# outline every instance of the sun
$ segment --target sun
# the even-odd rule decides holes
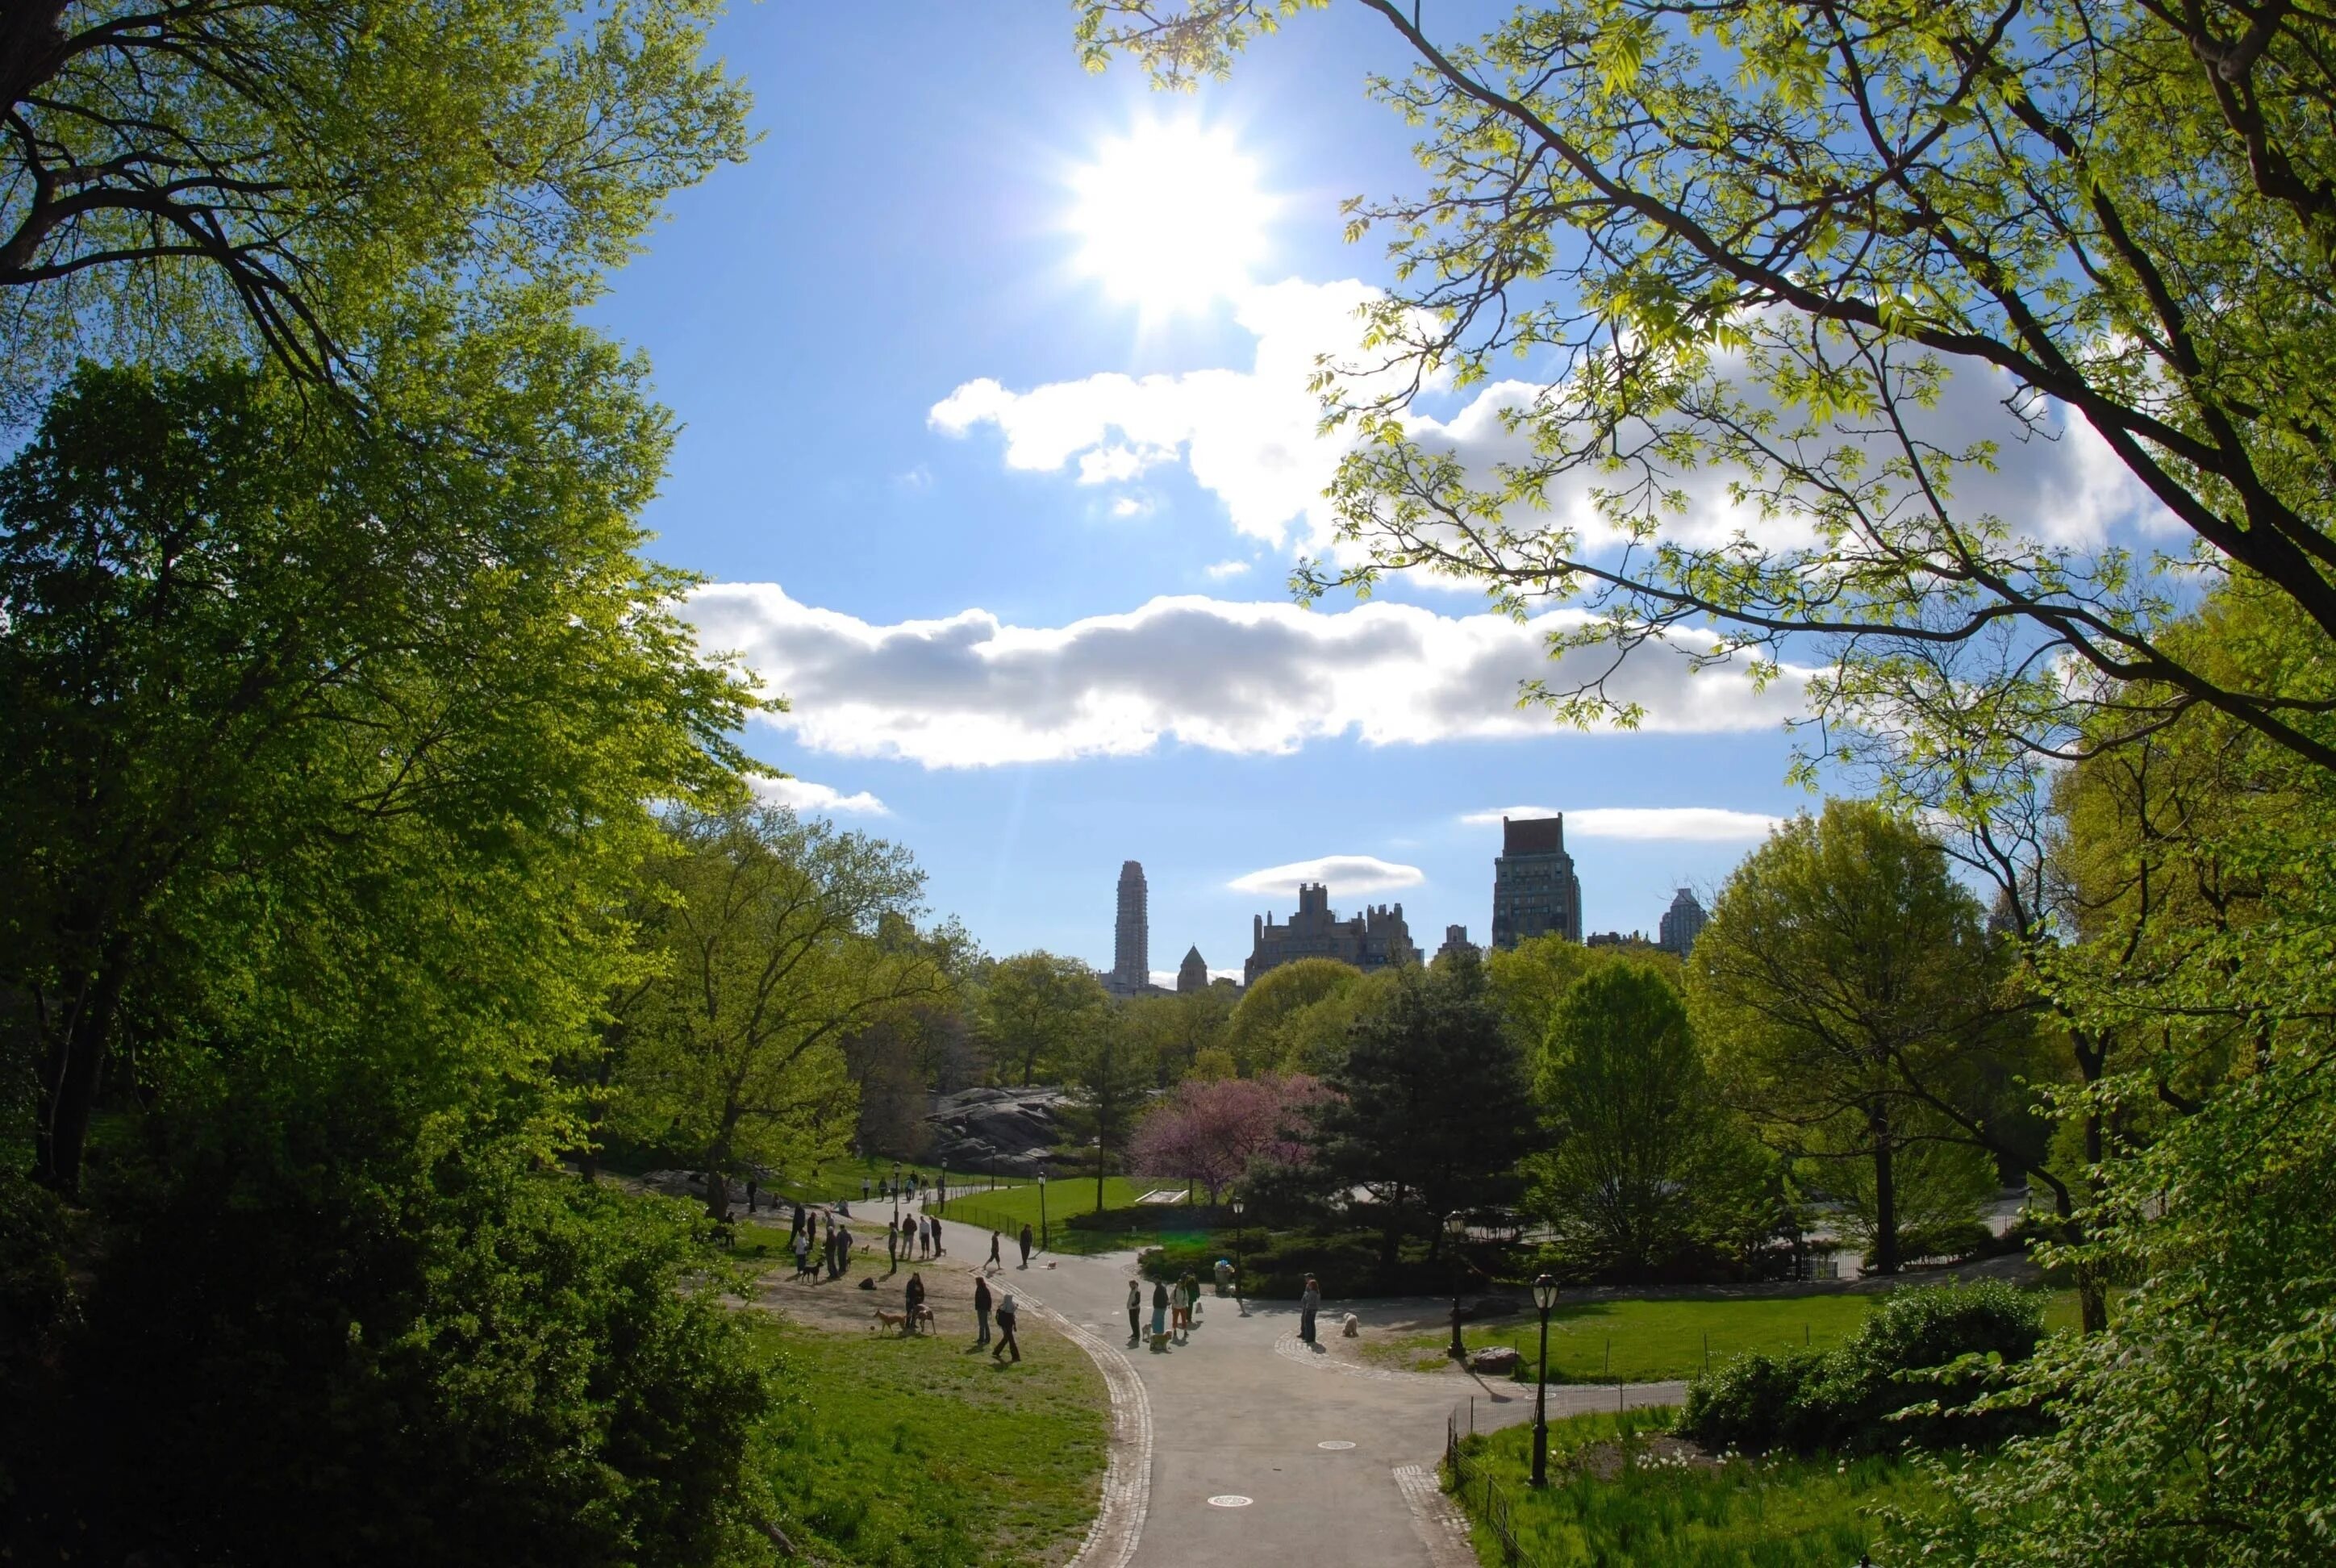
[[[1083,239],[1077,264],[1114,295],[1148,310],[1197,310],[1244,287],[1266,251],[1266,228],[1275,203],[1258,189],[1255,165],[1223,130],[1205,130],[1189,120],[1141,123],[1125,137],[1105,141],[1071,180],[1078,199],[1071,224]]]

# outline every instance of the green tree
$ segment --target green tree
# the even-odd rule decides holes
[[[1896,1164],[1908,1147],[1943,1140],[1994,1149],[2000,1145],[1985,1070],[2012,1037],[2000,948],[1986,936],[1977,901],[1951,878],[1939,848],[1918,830],[1870,803],[1831,800],[1820,818],[1799,817],[1779,827],[1727,883],[1688,963],[1692,1017],[1725,1094],[1784,1154],[1825,1162],[1863,1162],[1871,1173],[1873,1248],[1882,1273],[1899,1268]]]
[[[1539,1050],[1572,988],[1582,978],[1617,962],[1630,962],[1654,971],[1677,989],[1684,984],[1679,959],[1668,953],[1631,953],[1626,959],[1620,950],[1610,947],[1591,948],[1553,933],[1524,940],[1512,949],[1493,949],[1483,959],[1494,998],[1520,1047],[1529,1052]]]
[[[1016,1075],[1024,1086],[1036,1083],[1040,1075],[1059,1073],[1078,1044],[1099,1027],[1098,1017],[1110,1006],[1110,998],[1092,969],[1081,961],[1036,950],[998,961],[983,979],[978,1007],[983,1034],[1002,1076]]]
[[[476,314],[561,313],[633,253],[667,194],[745,152],[745,93],[704,54],[714,5],[695,0],[594,7],[552,0],[438,0],[391,9],[338,0],[168,0],[149,7],[34,0],[0,12],[0,84],[10,124],[0,190],[0,283],[16,295],[0,329],[0,353],[17,385],[83,348],[102,347],[170,362],[240,343],[260,348],[305,375],[371,378],[387,304],[421,278],[443,307]]]
[[[922,943],[879,940],[879,923],[919,911],[923,876],[902,848],[766,806],[711,814],[679,811],[670,820],[676,852],[654,861],[650,872],[669,895],[648,935],[663,960],[664,978],[637,1021],[618,1071],[619,1125],[687,1154],[708,1176],[708,1208],[716,1221],[728,1217],[729,1179],[757,1164],[803,1171],[847,1147],[856,1125],[857,1095],[843,1048],[853,1035],[949,992],[943,962]]]
[[[1686,1007],[1677,989],[1656,969],[1633,961],[1600,966],[1573,983],[1558,1008],[1533,1068],[1534,1094],[1552,1147],[1532,1167],[1533,1204],[1555,1226],[1562,1244],[1589,1271],[1626,1278],[1649,1278],[1672,1268],[1695,1266],[1697,1251],[1729,1232],[1733,1211],[1758,1203],[1767,1174],[1744,1146],[1746,1138],[1721,1106],[1690,1030]]]
[[[1369,1191],[1380,1215],[1383,1258],[1392,1263],[1402,1229],[1426,1216],[1432,1258],[1440,1252],[1444,1214],[1507,1201],[1522,1188],[1517,1167],[1535,1142],[1523,1057],[1503,1029],[1479,964],[1465,963],[1443,969],[1402,969],[1391,1005],[1363,1020],[1330,1086],[1335,1095],[1318,1112],[1315,1132],[1317,1159],[1325,1175],[1341,1185]]]
[[[1093,1146],[1096,1213],[1105,1209],[1105,1179],[1115,1155],[1124,1155],[1136,1117],[1148,1103],[1153,1086],[1155,1057],[1117,1009],[1105,1008],[1089,1013],[1090,1027],[1072,1042],[1062,1058],[1070,1133]]]
[[[513,342],[472,337],[408,345],[403,363],[429,386],[390,439],[265,375],[84,370],[0,474],[0,825],[7,884],[0,912],[0,984],[28,999],[5,1033],[15,1067],[34,1084],[34,1172],[59,1191],[78,1187],[89,1121],[128,1018],[148,1037],[195,1038],[171,1017],[199,1017],[292,932],[271,923],[269,878],[286,876],[332,905],[375,895],[369,880],[320,891],[308,881],[329,844],[430,857],[430,878],[477,877],[477,922],[565,923],[569,894],[597,911],[595,855],[637,853],[647,797],[721,789],[737,755],[727,736],[752,704],[733,674],[703,662],[674,609],[689,579],[639,561],[631,514],[654,485],[667,434],[610,350],[569,331]],[[597,915],[540,950],[545,974],[562,955],[602,955],[622,939]],[[521,916],[496,878],[545,878],[541,914]],[[544,1038],[515,1031],[521,1076],[538,1072]],[[461,400],[461,433],[434,419],[423,396]]]
[[[1286,1028],[1294,1015],[1358,982],[1362,971],[1332,959],[1306,958],[1281,964],[1260,977],[1243,991],[1229,1019],[1223,1040],[1245,1077],[1281,1069],[1289,1060],[1291,1046]]]
[[[1351,204],[1350,235],[1387,232],[1397,284],[1373,307],[1364,352],[1325,366],[1325,414],[1356,436],[1332,490],[1343,536],[1363,560],[1314,570],[1316,588],[1421,569],[1484,585],[1505,609],[1579,597],[1601,613],[1552,643],[1630,650],[1702,625],[1767,675],[1812,633],[1831,655],[1810,692],[1825,717],[1864,720],[1909,686],[1987,716],[1997,735],[2038,745],[2117,744],[2186,706],[2206,706],[2324,769],[2336,755],[2282,686],[2244,683],[2166,637],[2194,600],[2123,543],[2054,536],[2046,505],[2007,520],[1975,498],[2002,442],[2080,423],[2180,532],[2181,564],[2211,584],[2244,571],[2293,606],[2325,648],[2336,629],[2336,529],[2329,504],[2325,299],[2336,285],[2336,140],[2319,107],[2336,93],[2319,18],[2287,8],[2049,1],[2013,18],[1983,5],[1905,9],[1875,0],[1751,18],[1721,0],[1567,0],[1519,6],[1480,39],[1432,38],[1444,18],[1395,0],[1362,0],[1412,71],[1370,76],[1371,92],[1425,131],[1417,190]],[[1078,37],[1091,66],[1130,52],[1167,83],[1229,69],[1235,54],[1315,0],[1083,0]],[[1544,383],[1509,391],[1504,461],[1472,467],[1438,425],[1408,417],[1420,392],[1494,381],[1513,355],[1549,367]],[[1601,657],[1552,692],[1575,716],[1636,716]],[[1760,526],[1676,527],[1691,492],[1714,472]],[[1982,385],[2010,414],[1992,441],[1947,410]],[[2147,702],[2120,724],[2089,726],[2098,701]]]

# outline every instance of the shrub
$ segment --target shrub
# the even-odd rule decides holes
[[[1244,1295],[1262,1299],[1294,1299],[1302,1292],[1306,1275],[1314,1275],[1326,1297],[1339,1298],[1382,1293],[1389,1287],[1379,1257],[1379,1238],[1373,1232],[1252,1232],[1248,1245],[1238,1250],[1226,1244],[1222,1234],[1207,1241],[1174,1242],[1144,1251],[1139,1262],[1146,1278],[1173,1281],[1188,1271],[1203,1281],[1211,1280],[1217,1258],[1240,1258]]]
[[[1906,1446],[1982,1446],[2000,1441],[2029,1417],[2010,1412],[1977,1413],[1966,1408],[1976,1397],[2000,1383],[2004,1365],[2027,1359],[2042,1336],[2042,1300],[2036,1293],[1987,1281],[1980,1284],[1899,1290],[1883,1301],[1849,1339],[1828,1351],[1747,1355],[1691,1382],[1679,1430],[1709,1449],[1757,1453],[1773,1450],[1874,1452]]]
[[[1976,1220],[1949,1221],[1906,1230],[1899,1234],[1899,1257],[1903,1264],[1927,1259],[1952,1263],[1994,1251],[1997,1238],[1985,1223]],[[1877,1262],[1877,1255],[1870,1249],[1864,1257],[1869,1269]]]

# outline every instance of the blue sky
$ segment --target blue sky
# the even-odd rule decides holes
[[[1773,816],[1810,803],[1785,781],[1790,691],[1755,700],[1736,677],[1649,666],[1640,678],[1657,733],[1582,735],[1512,706],[1516,678],[1540,665],[1529,634],[1483,617],[1481,600],[1446,589],[1397,585],[1376,608],[1291,609],[1284,579],[1319,528],[1319,450],[1292,372],[1385,269],[1376,241],[1342,243],[1338,200],[1410,185],[1409,132],[1361,93],[1365,71],[1400,64],[1381,25],[1344,7],[1308,18],[1193,98],[1159,96],[1126,67],[1090,76],[1074,54],[1067,6],[891,3],[879,6],[739,5],[717,28],[716,47],[754,89],[762,141],[750,161],[683,194],[595,317],[652,357],[659,393],[685,426],[650,522],[661,557],[714,579],[700,624],[795,701],[784,724],[754,726],[749,748],[803,780],[796,798],[909,845],[930,873],[930,899],[998,955],[1043,947],[1109,966],[1114,879],[1125,858],[1148,869],[1155,971],[1197,943],[1213,968],[1238,969],[1254,914],[1295,901],[1229,885],[1261,869],[1327,857],[1370,857],[1398,870],[1331,881],[1334,908],[1400,900],[1424,947],[1453,921],[1484,938],[1499,825],[1467,817],[1523,804],[1565,810],[1590,929],[1651,930],[1679,884],[1710,891],[1748,848],[1758,823],[1662,814],[1684,807]],[[1166,316],[1080,267],[1081,172],[1139,125],[1192,122],[1248,158],[1274,209],[1249,281],[1201,310]],[[1465,437],[1465,404],[1430,405]]]

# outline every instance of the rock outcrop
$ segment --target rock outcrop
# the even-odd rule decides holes
[[[1055,1088],[971,1088],[952,1095],[933,1096],[924,1120],[931,1138],[930,1159],[955,1172],[1029,1177],[1046,1171],[1049,1154],[1064,1136],[1058,1122],[1064,1092]]]

